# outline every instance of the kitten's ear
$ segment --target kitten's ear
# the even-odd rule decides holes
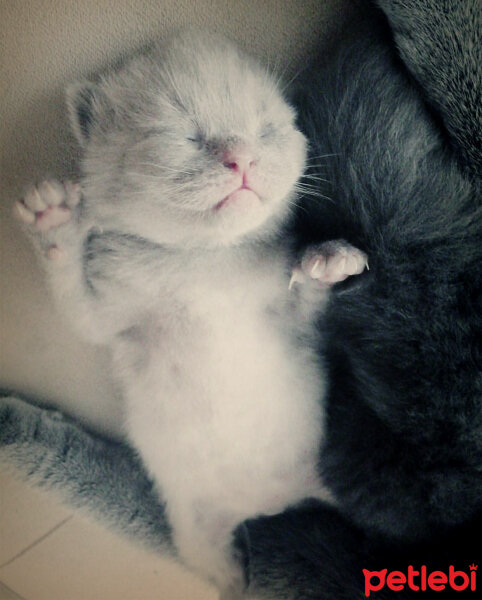
[[[83,146],[87,143],[95,117],[96,103],[96,97],[98,94],[98,86],[94,83],[87,81],[82,81],[69,85],[66,90],[67,104],[72,130],[79,143]]]

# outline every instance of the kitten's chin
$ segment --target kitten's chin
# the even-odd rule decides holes
[[[253,236],[257,238],[261,235],[268,236],[279,228],[280,220],[286,211],[284,203],[271,200],[261,199],[255,192],[245,189],[241,189],[229,195],[208,212],[206,223],[211,240],[216,245],[227,246],[246,240]]]
[[[231,193],[215,205],[213,210],[218,213],[229,211],[242,211],[240,212],[255,210],[260,207],[261,201],[257,193],[250,189],[242,188]]]

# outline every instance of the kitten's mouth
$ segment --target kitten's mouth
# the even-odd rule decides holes
[[[244,209],[242,210],[253,208],[260,204],[261,200],[257,193],[249,187],[243,185],[243,186],[229,194],[216,204],[213,209],[215,211],[231,208],[236,209]]]

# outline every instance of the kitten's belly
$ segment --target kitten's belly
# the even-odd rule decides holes
[[[217,503],[245,513],[278,511],[286,505],[320,489],[315,467],[322,430],[322,407],[323,383],[320,377],[321,368],[312,352],[299,347],[265,316],[259,319],[253,311],[227,305],[209,323],[202,319],[172,320],[169,327],[163,318],[157,338],[152,341],[147,363],[132,370],[125,380],[128,406],[127,423],[130,437],[141,453],[147,466],[166,494],[168,500],[175,495],[186,496],[195,492],[200,503],[213,496]]]

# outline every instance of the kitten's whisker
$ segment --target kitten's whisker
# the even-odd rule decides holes
[[[298,184],[294,187],[295,191],[300,193],[302,197],[306,195],[306,196],[310,196],[325,199],[333,203],[335,203],[335,201],[331,198],[319,192],[319,191],[316,187],[316,189],[298,185],[300,184]]]
[[[293,76],[285,83],[283,85],[281,88],[281,92],[284,93],[293,83],[300,75],[302,73],[303,69],[299,69],[299,70],[295,72]]]
[[[167,78],[178,99],[182,98],[182,94],[179,89],[176,83],[175,84],[175,79],[173,73],[172,68],[166,68],[164,71]]]
[[[320,181],[328,183],[332,183],[330,180],[316,176],[317,175],[308,174],[304,174],[302,177],[302,179],[309,179],[315,181]]]
[[[312,155],[309,155],[308,160],[324,158],[339,156],[340,156],[340,153],[332,153],[328,154]]]
[[[295,184],[295,185],[299,187],[303,187],[313,189],[318,189],[319,186],[313,183],[305,181],[302,179]]]
[[[306,192],[303,192],[301,197],[308,196],[310,196],[316,198],[320,200],[325,200],[333,204],[336,204],[334,200],[326,195]]]
[[[284,64],[282,71],[280,73],[278,70],[279,65],[277,63],[275,70],[273,71],[273,75],[275,78],[275,82],[277,87],[283,92],[287,86],[288,85],[282,85],[283,80],[284,82],[285,75],[291,66],[290,60]]]
[[[278,53],[275,58],[274,64],[273,64],[270,75],[275,81],[276,85],[278,85],[279,81],[279,68],[280,64],[279,63],[280,59],[280,55]]]
[[[195,171],[191,170],[187,170],[177,169],[163,165],[144,163],[140,163],[139,166],[143,166],[158,169],[162,175],[164,170],[167,170],[173,172],[182,174],[191,175],[195,174]],[[149,173],[145,173],[137,171],[132,171],[131,174],[137,174],[141,176],[156,176]]]
[[[289,200],[291,201],[288,201],[288,204],[295,207],[296,208],[301,210],[308,214],[308,210],[301,204],[293,200]]]
[[[318,169],[325,168],[323,169],[329,168],[329,165],[326,163],[307,163],[305,167],[305,169],[313,169],[320,168]]]
[[[171,167],[168,167],[165,165],[161,163],[142,162],[137,164],[139,164],[139,166],[152,167],[160,169],[166,168],[170,170],[175,170]]]

